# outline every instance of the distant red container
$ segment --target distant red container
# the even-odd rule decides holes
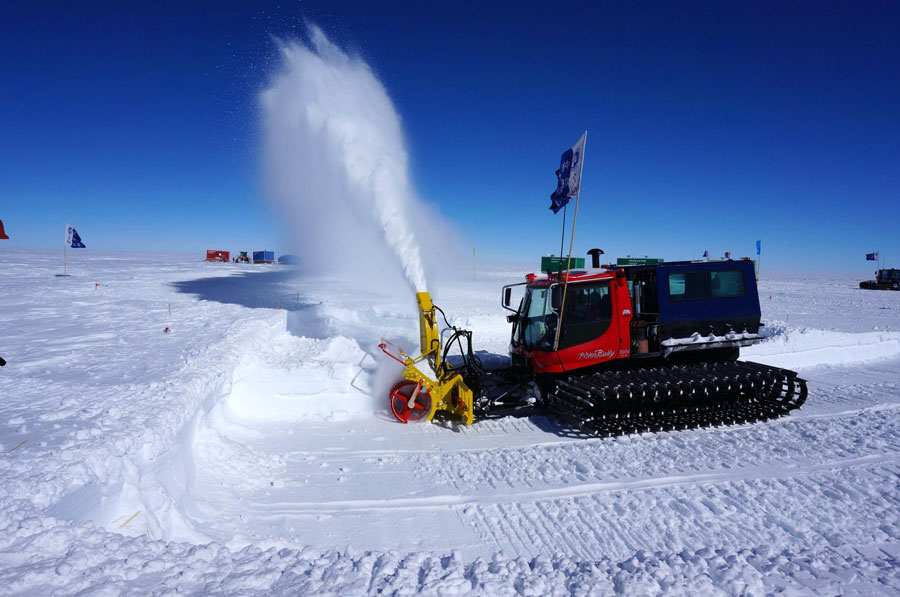
[[[213,262],[230,262],[230,253],[227,251],[211,250],[207,250],[206,261]]]

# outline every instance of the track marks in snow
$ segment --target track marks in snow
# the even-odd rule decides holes
[[[589,559],[599,553],[625,555],[643,549],[674,551],[706,545],[789,545],[797,540],[831,546],[900,540],[900,516],[896,515],[900,473],[900,408],[876,408],[844,415],[786,419],[764,424],[693,432],[636,436],[613,440],[551,440],[544,444],[522,446],[516,436],[493,435],[494,445],[476,449],[388,452],[361,450],[288,454],[286,476],[302,484],[273,489],[264,499],[247,496],[234,508],[249,519],[268,522],[274,540],[282,527],[308,528],[310,521],[335,529],[393,518],[406,525],[442,528],[449,544],[485,555],[497,550],[533,556],[559,552]],[[364,498],[345,499],[320,491],[329,484],[314,482],[306,489],[297,463],[302,462],[312,476],[344,474],[349,495],[360,496],[359,486],[369,488]],[[534,434],[533,424],[521,420],[515,424]],[[513,436],[515,446],[504,445]]]
[[[887,365],[885,369],[870,366],[861,371],[832,371],[828,376],[809,379],[809,400],[795,416],[807,417],[825,414],[851,414],[865,409],[888,408],[900,408],[900,382],[889,380],[896,377],[895,368],[892,372]],[[900,369],[900,361],[893,360],[888,363]]]
[[[859,412],[838,418],[790,418],[768,423],[721,429],[709,429],[688,433],[674,432],[586,442],[572,442],[506,449],[500,446],[478,452],[451,452],[416,456],[423,462],[409,465],[444,471],[447,481],[459,489],[518,487],[564,487],[568,485],[670,477],[712,471],[735,475],[741,470],[756,467],[788,468],[800,465],[854,458],[860,455],[900,453],[900,408]]]
[[[804,466],[742,468],[736,471],[713,471],[694,474],[596,483],[576,484],[563,487],[528,490],[487,491],[477,494],[434,495],[419,497],[400,497],[384,499],[330,500],[323,501],[255,503],[248,506],[259,512],[278,515],[303,514],[316,512],[343,513],[350,511],[404,511],[438,509],[484,505],[515,504],[523,502],[547,501],[573,499],[605,493],[647,491],[684,486],[688,487],[706,484],[719,484],[729,482],[775,481],[849,468],[893,464],[899,460],[897,454],[865,456]],[[703,501],[706,508],[714,514],[721,514],[719,506],[712,501]],[[839,498],[838,492],[828,491],[826,497]]]
[[[514,501],[477,505],[463,511],[485,541],[507,552],[533,555],[561,552],[588,559],[600,554],[619,558],[639,550],[675,552],[704,545],[791,545],[798,541],[807,546],[838,548],[847,545],[867,545],[882,542],[896,542],[900,516],[897,512],[898,467],[894,464],[887,466],[881,461],[834,469],[812,471],[793,477],[768,477],[646,487],[641,490],[626,488],[613,494],[593,493],[548,501]],[[895,492],[886,494],[873,488],[874,486],[891,487]]]

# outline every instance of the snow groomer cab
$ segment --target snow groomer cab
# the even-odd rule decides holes
[[[754,263],[749,260],[688,261],[617,267],[595,265],[595,269],[550,272],[540,276],[528,274],[524,283],[504,287],[502,305],[513,313],[507,317],[512,324],[510,352],[514,365],[530,368],[536,374],[558,374],[584,368],[656,359],[716,361],[737,359],[741,347],[759,342],[760,311]],[[510,307],[511,287],[525,285],[525,291],[517,310]]]

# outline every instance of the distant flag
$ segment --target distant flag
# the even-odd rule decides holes
[[[879,258],[879,252],[875,252],[871,253],[867,253],[866,256],[866,260],[871,261],[877,261]]]
[[[758,283],[759,277],[759,273],[761,265],[761,240],[756,240],[756,247],[757,259],[755,263],[756,275],[756,279]]]
[[[9,239],[5,232],[4,226],[2,220],[0,220],[0,239]]]
[[[561,157],[560,168],[555,172],[559,182],[557,188],[551,195],[551,209],[555,214],[566,205],[570,199],[576,197],[580,191],[586,139],[586,131],[574,146],[564,152]]]
[[[79,235],[72,225],[66,223],[66,235],[65,246],[72,248],[86,248],[86,245],[82,241]]]
[[[730,252],[726,251],[724,254],[725,260],[730,259]]]
[[[709,252],[708,254],[708,250],[705,250],[703,256],[704,258],[708,258]]]

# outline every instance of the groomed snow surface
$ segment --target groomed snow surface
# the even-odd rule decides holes
[[[386,391],[399,372],[376,348],[382,336],[415,351],[418,334],[414,300],[404,288],[392,294],[294,267],[202,263],[188,256],[69,251],[69,278],[56,277],[63,265],[57,252],[0,251],[0,355],[10,361],[0,372],[0,591],[10,595],[127,594],[598,594],[791,594],[848,595],[897,594],[900,584],[900,293],[858,290],[856,278],[767,276],[759,283],[767,341],[744,351],[743,358],[798,370],[809,382],[809,399],[801,411],[771,423],[605,439],[576,438],[553,419],[539,416],[476,422],[472,427],[449,424],[401,425],[387,411]],[[468,280],[437,280],[431,295],[455,324],[473,329],[476,348],[485,355],[505,356],[509,330],[498,301],[502,284],[519,281],[526,268],[495,266]]]

